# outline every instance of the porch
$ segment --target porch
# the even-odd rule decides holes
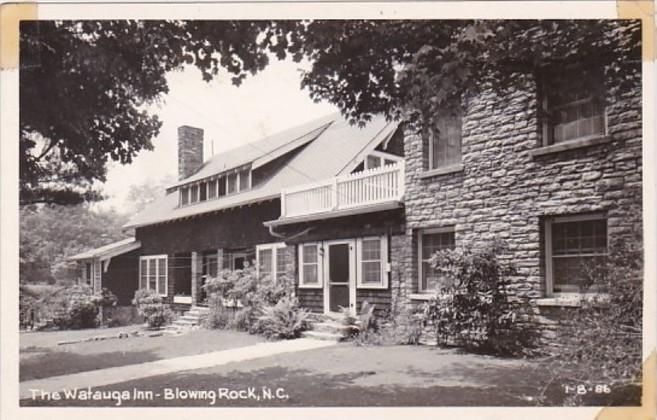
[[[343,175],[292,188],[282,189],[281,194],[281,215],[279,219],[267,222],[266,225],[273,226],[325,218],[340,217],[348,215],[378,211],[400,207],[403,201],[404,191],[404,161],[400,160],[383,166]]]

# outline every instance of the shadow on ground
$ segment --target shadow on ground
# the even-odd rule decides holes
[[[362,371],[336,375],[322,374],[311,370],[277,367],[271,367],[250,371],[230,371],[223,375],[192,373],[159,376],[98,388],[99,391],[128,391],[133,396],[134,389],[153,392],[153,399],[131,400],[122,401],[122,406],[274,407],[314,406],[319,407],[382,406],[530,406],[538,404],[527,397],[538,393],[543,384],[531,381],[531,376],[519,377],[512,383],[500,383],[494,386],[407,386],[403,384],[393,384],[373,386],[358,385],[360,380],[381,374],[374,371]],[[91,401],[69,400],[56,401],[22,400],[21,406],[115,406],[117,401],[111,400]],[[232,391],[243,391],[242,397],[230,396],[218,397],[214,402],[208,394],[198,398],[184,397],[180,391],[215,391],[218,396],[220,387]],[[618,405],[618,400],[596,401],[594,405]],[[165,398],[166,388],[173,392],[178,391],[177,398]],[[478,373],[463,365],[464,375]],[[408,372],[412,375],[425,375],[425,372]],[[489,371],[485,375],[495,375],[499,372]],[[263,390],[268,390],[272,393],[270,398]]]
[[[35,353],[20,361],[19,376],[19,382],[30,380],[94,370],[157,360],[159,356],[153,351],[139,351],[109,352],[85,354],[69,351],[61,351],[43,348],[38,351],[31,349],[30,353]]]

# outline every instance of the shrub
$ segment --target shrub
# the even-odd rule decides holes
[[[258,318],[263,312],[264,308],[273,306],[289,295],[290,291],[293,290],[292,282],[287,276],[280,276],[275,283],[269,276],[262,276],[258,277],[254,266],[247,264],[244,269],[232,271],[228,270],[221,270],[215,278],[208,279],[204,287],[210,297],[209,302],[211,312],[226,313],[224,306],[228,303],[241,305],[241,309],[237,310],[234,316],[228,322],[227,326],[234,329],[256,333],[261,332]]]
[[[424,322],[434,326],[439,343],[459,345],[469,350],[479,351],[501,355],[519,355],[531,352],[535,346],[536,334],[528,322],[530,315],[519,305],[512,303],[507,293],[510,277],[516,273],[511,265],[502,263],[498,257],[507,250],[502,242],[497,241],[477,249],[455,250],[442,250],[432,256],[431,265],[443,275],[443,284],[437,298],[425,304],[423,311]]]
[[[60,329],[71,329],[92,328],[97,326],[98,304],[97,306],[98,298],[93,295],[91,288],[85,285],[78,285],[67,288],[60,294],[59,307],[56,311],[52,322]]]
[[[568,317],[558,325],[562,344],[554,355],[546,360],[544,369],[553,375],[549,383],[593,385],[606,383],[614,390],[635,388],[637,392],[642,377],[642,336],[643,254],[641,237],[637,234],[635,238],[615,239],[610,243],[607,261],[596,267],[590,267],[588,283],[599,294],[590,299],[583,299],[578,308],[569,308]],[[582,396],[574,396],[568,403],[581,405]]]
[[[202,325],[206,328],[215,329],[225,329],[229,324],[230,319],[229,314],[225,307],[223,305],[222,298],[215,294],[212,294],[208,299],[209,310],[207,315],[205,315],[202,321]]]
[[[138,314],[144,318],[149,327],[153,328],[157,328],[169,323],[173,320],[174,315],[168,305],[164,303],[164,299],[155,291],[147,289],[140,289],[135,292],[135,296],[132,302],[137,308]]]
[[[303,331],[308,328],[309,313],[304,309],[300,308],[297,299],[292,297],[285,297],[273,306],[265,306],[262,310],[262,314],[258,316],[257,325],[257,330],[267,337],[289,339],[299,337]]]

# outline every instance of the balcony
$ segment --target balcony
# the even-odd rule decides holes
[[[359,209],[377,209],[387,204],[397,206],[401,203],[404,192],[404,162],[400,161],[389,165],[350,174],[344,175],[302,186],[286,189],[281,192],[281,220],[321,214],[353,210],[357,214]]]

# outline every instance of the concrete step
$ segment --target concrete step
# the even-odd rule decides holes
[[[339,334],[348,334],[352,328],[352,327],[333,321],[324,321],[311,324],[314,331],[327,332]]]
[[[313,330],[303,331],[302,335],[306,338],[309,338],[321,340],[340,341],[344,339],[344,335],[327,332],[315,331]]]
[[[198,323],[200,320],[201,319],[197,316],[191,315],[184,315],[177,318],[178,320],[182,320],[194,322]]]
[[[191,327],[199,324],[198,323],[198,322],[181,319],[177,319],[171,324],[174,325],[184,327]]]

